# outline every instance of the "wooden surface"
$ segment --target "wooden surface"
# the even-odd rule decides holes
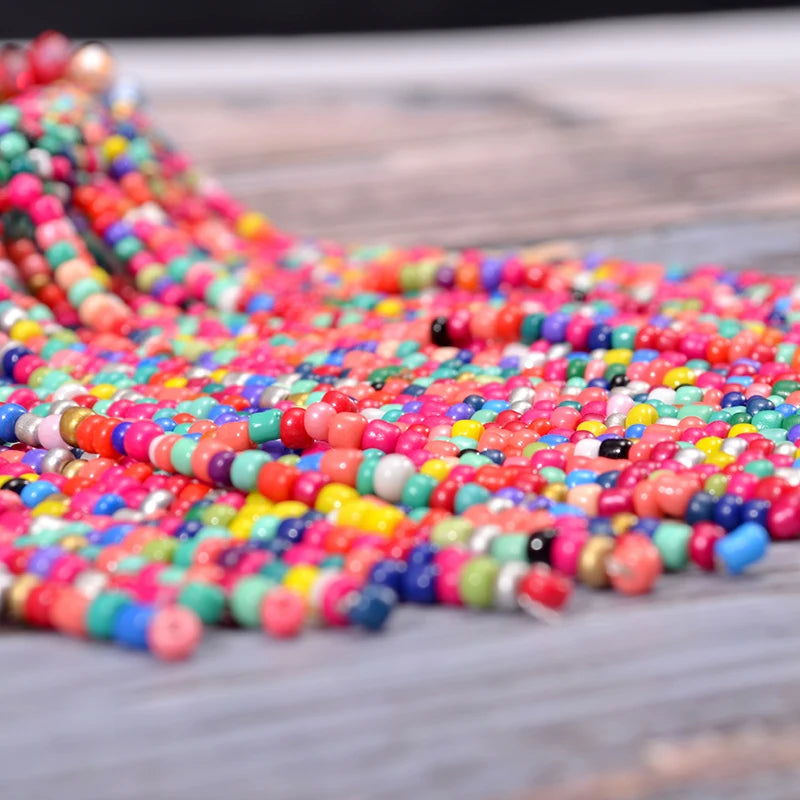
[[[276,643],[255,632],[212,631],[194,661],[170,667],[111,647],[85,645],[43,633],[4,631],[0,640],[0,789],[7,798],[98,800],[261,798],[591,800],[797,800],[800,777],[800,634],[799,547],[775,546],[762,566],[740,580],[691,573],[664,578],[654,596],[633,600],[579,590],[565,622],[549,628],[526,617],[401,608],[384,637],[317,631],[294,643]],[[352,238],[493,245],[575,235],[589,248],[636,257],[794,269],[800,252],[800,47],[800,15],[785,14],[598,24],[562,28],[394,38],[119,45],[124,67],[143,77],[162,123],[229,187],[292,230]]]

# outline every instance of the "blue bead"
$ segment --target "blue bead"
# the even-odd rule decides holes
[[[428,543],[421,543],[412,548],[408,556],[407,560],[409,564],[420,565],[430,564],[437,551],[436,547]]]
[[[30,556],[26,565],[26,571],[39,577],[44,578],[48,577],[55,561],[64,554],[64,550],[59,547],[52,546],[39,549]]]
[[[172,419],[168,417],[161,417],[157,419],[153,419],[153,421],[160,426],[165,433],[170,433],[178,424]]]
[[[602,473],[597,476],[597,483],[603,488],[613,488],[616,486],[619,476],[621,473],[618,469]]]
[[[276,532],[276,537],[283,539],[292,544],[296,544],[302,540],[305,531],[308,524],[302,520],[297,518],[287,518],[280,522]]]
[[[13,378],[13,371],[16,364],[22,357],[32,354],[32,351],[24,347],[20,346],[9,349],[3,356],[2,363],[3,371],[8,378]]]
[[[652,537],[658,527],[661,523],[661,519],[649,518],[640,518],[633,529],[648,537]]]
[[[745,502],[742,508],[741,518],[743,523],[748,522],[753,522],[763,526],[767,524],[768,513],[771,505],[769,501],[764,500],[755,499]]]
[[[737,495],[726,494],[719,498],[714,509],[713,517],[713,521],[728,531],[731,531],[740,524],[743,503],[743,499]]]
[[[403,575],[406,570],[406,565],[403,561],[392,559],[388,559],[377,562],[372,568],[369,577],[369,582],[379,586],[384,586],[394,591],[398,596],[402,596]]]
[[[473,394],[464,398],[463,402],[471,407],[476,410],[480,410],[485,404],[486,400],[478,395]]]
[[[115,426],[111,436],[111,443],[113,448],[122,455],[126,455],[126,451],[124,447],[124,438],[125,434],[130,427],[132,423],[128,421],[122,422]]]
[[[569,489],[582,485],[595,483],[598,475],[595,471],[587,469],[577,469],[579,470],[574,470],[567,474],[565,481],[566,485]]]
[[[548,445],[549,446],[556,446],[554,445],[565,443],[569,441],[568,437],[556,434],[549,433],[543,436],[539,440],[540,442]]]
[[[409,563],[408,567],[402,578],[402,595],[407,602],[426,604],[436,603],[435,583],[437,572],[436,568],[431,564],[417,564]]]
[[[687,524],[693,525],[699,522],[708,521],[712,520],[714,515],[714,508],[716,504],[716,498],[709,492],[701,491],[694,494],[690,500],[686,510],[685,517]]]
[[[637,423],[627,427],[625,433],[625,438],[632,438],[637,439],[641,438],[644,433],[646,426],[643,424]]]
[[[0,407],[0,441],[11,443],[18,441],[14,429],[17,421],[27,410],[24,406],[16,403],[7,403]]]
[[[20,498],[28,508],[34,508],[47,497],[60,491],[57,486],[46,480],[38,480],[30,483],[23,488],[20,494]]]
[[[394,591],[386,587],[368,583],[362,590],[355,605],[351,608],[348,616],[352,623],[374,631],[380,630],[385,624],[397,601],[397,596]]]
[[[494,463],[498,465],[502,465],[505,460],[505,455],[501,451],[493,449],[488,449],[479,452],[479,454],[489,459]]]
[[[739,574],[748,566],[761,559],[764,555],[767,549],[769,541],[769,535],[763,526],[753,522],[747,522],[738,527],[725,536],[716,541],[714,548],[714,554],[717,561],[721,563],[730,574]]]
[[[602,349],[608,349],[611,343],[612,329],[610,325],[604,323],[600,323],[592,328],[589,333],[587,344],[589,350]]]
[[[102,545],[117,544],[122,542],[126,536],[135,526],[129,523],[111,526],[101,533],[98,543]]]
[[[247,308],[248,313],[252,313],[258,311],[271,311],[274,306],[274,299],[272,296],[264,294],[257,294],[252,297],[248,303]]]
[[[746,411],[748,415],[752,416],[762,410],[774,410],[775,406],[770,400],[765,397],[756,395],[747,400],[746,405]]]
[[[114,641],[122,645],[133,649],[148,650],[147,637],[148,627],[155,614],[155,609],[150,606],[131,602],[122,606],[114,616],[112,627],[112,637]]]
[[[721,408],[726,408],[740,405],[744,406],[746,402],[746,398],[741,392],[727,392],[722,398],[720,404]]]
[[[613,535],[613,529],[609,519],[601,517],[597,517],[589,520],[589,530],[592,535]]]
[[[796,413],[796,408],[794,405],[787,403],[783,403],[778,405],[775,410],[779,412],[782,417],[786,418]]]
[[[93,513],[100,515],[110,515],[122,508],[126,507],[125,501],[119,494],[107,493],[97,500],[93,508]]]

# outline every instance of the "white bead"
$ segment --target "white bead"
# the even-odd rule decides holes
[[[585,438],[576,443],[574,453],[577,456],[585,456],[591,458],[598,458],[601,441],[591,438]]]
[[[390,454],[380,458],[374,472],[373,483],[375,494],[379,497],[393,503],[400,502],[405,485],[416,471],[416,467],[410,458],[402,454]]]

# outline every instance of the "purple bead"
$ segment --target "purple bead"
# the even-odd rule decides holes
[[[61,548],[54,546],[43,548],[32,554],[27,563],[26,568],[28,572],[43,578],[48,577],[54,562],[65,553]]]
[[[245,385],[239,394],[249,403],[251,407],[256,408],[260,397],[264,390],[264,386],[250,385]]]
[[[473,407],[464,403],[458,403],[451,406],[445,413],[446,417],[456,420],[462,420],[471,418],[475,410]]]
[[[526,494],[521,489],[514,487],[504,487],[495,493],[495,497],[511,500],[515,505],[519,505],[523,500]]]
[[[489,292],[493,292],[498,289],[502,280],[504,266],[504,262],[500,259],[488,259],[481,264],[480,273],[480,278],[481,284],[485,291]]]
[[[402,406],[403,413],[407,413],[414,414],[418,412],[423,405],[421,401],[409,401]]]
[[[800,437],[800,424],[798,424],[789,429],[787,436],[788,440],[793,443],[797,442]]]
[[[213,482],[223,484],[229,484],[231,468],[237,453],[230,451],[223,451],[213,455],[209,462],[208,469],[209,476]]]
[[[543,338],[552,343],[557,343],[565,341],[567,327],[570,321],[570,316],[562,312],[553,312],[547,316],[543,322],[542,327],[541,334]]]
[[[436,278],[437,285],[443,288],[452,288],[455,281],[455,269],[450,266],[444,266],[439,269]]]
[[[215,423],[217,426],[232,422],[238,422],[242,420],[236,412],[225,411],[215,418]]]
[[[133,230],[131,225],[125,222],[117,221],[108,226],[103,235],[106,243],[112,246],[115,245],[124,238],[133,234]]]
[[[502,358],[498,364],[499,368],[503,370],[510,369],[515,370],[519,368],[519,357],[515,356],[509,356]]]
[[[47,454],[48,451],[44,449],[35,449],[27,452],[22,458],[22,462],[31,466],[35,472],[40,473],[42,462]]]

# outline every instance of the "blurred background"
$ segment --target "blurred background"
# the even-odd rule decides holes
[[[797,2],[756,2],[745,0],[571,0],[548,3],[532,0],[403,0],[394,3],[362,0],[233,0],[195,3],[180,1],[139,0],[125,11],[115,4],[98,0],[38,0],[34,4],[13,1],[5,3],[1,32],[6,36],[33,36],[41,29],[42,21],[73,36],[119,37],[252,35],[259,34],[289,34],[458,28],[479,26],[526,25],[615,16],[697,12],[750,8],[793,6]]]

